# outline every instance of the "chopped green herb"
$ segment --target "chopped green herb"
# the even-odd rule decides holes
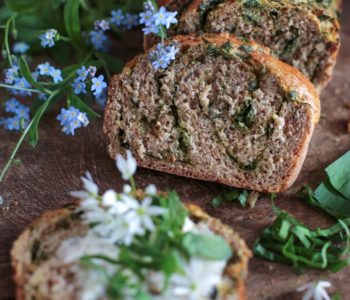
[[[215,208],[219,207],[221,205],[226,202],[230,202],[237,201],[243,206],[241,207],[246,207],[249,197],[252,192],[246,190],[236,189],[232,189],[234,190],[227,191],[223,191],[218,195],[211,201],[211,205]]]
[[[350,264],[350,232],[348,227],[350,224],[350,218],[342,220],[338,220],[338,223],[328,228],[312,230],[284,211],[274,206],[274,210],[277,216],[276,220],[272,225],[265,229],[261,237],[255,243],[254,248],[254,252],[256,256],[272,261],[292,265],[296,268],[308,267],[337,272]]]

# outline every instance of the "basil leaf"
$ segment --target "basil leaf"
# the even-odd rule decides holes
[[[328,167],[326,169],[330,182],[335,189],[345,197],[345,198],[350,199],[350,151],[338,159]]]
[[[191,255],[203,257],[207,259],[214,260],[226,260],[232,256],[232,251],[228,243],[220,236],[212,234],[204,235],[195,234],[191,233],[187,233],[184,237],[183,242],[183,246]]]
[[[97,113],[88,105],[76,95],[75,94],[71,92],[68,97],[71,105],[77,108],[81,111],[86,113],[89,117],[94,118],[100,118],[101,116]]]

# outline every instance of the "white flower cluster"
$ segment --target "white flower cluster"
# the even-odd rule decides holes
[[[82,213],[81,218],[84,223],[90,225],[90,230],[86,237],[73,238],[61,245],[60,254],[65,263],[70,263],[86,255],[104,255],[115,258],[119,252],[118,246],[128,246],[133,243],[135,236],[143,236],[147,232],[155,231],[154,217],[164,215],[167,210],[163,207],[152,205],[152,197],[158,193],[155,185],[151,184],[145,189],[143,201],[138,201],[134,196],[135,189],[129,185],[124,185],[122,193],[118,193],[113,190],[109,190],[100,195],[98,186],[93,180],[91,175],[88,171],[82,179],[85,190],[72,192],[72,196],[82,199],[76,212]],[[152,299],[159,300],[208,300],[212,294],[225,280],[223,273],[227,260],[208,260],[198,257],[191,257],[189,261],[182,257],[182,272],[174,274],[169,278],[168,283],[163,272],[145,269],[141,270],[147,280],[142,284],[145,291],[152,291],[158,295],[152,295]],[[128,150],[126,159],[120,155],[116,156],[117,167],[121,174],[123,179],[132,181],[137,167],[136,161]],[[205,223],[194,224],[187,216],[182,228],[183,233],[213,234]],[[96,280],[96,284],[91,284],[91,288],[84,289],[84,299],[97,299],[107,287],[107,281]],[[121,270],[116,264],[110,267],[106,266],[107,262],[97,263],[107,268],[106,272],[110,275],[114,272],[123,272],[128,270]],[[123,291],[126,295],[133,292],[126,287]],[[84,280],[90,282],[93,277],[85,275]],[[132,294],[128,297],[123,295],[123,299],[134,299]],[[131,274],[127,277],[132,280],[135,275]],[[75,253],[70,253],[72,248],[76,249]]]
[[[137,201],[130,193],[131,187],[125,184],[123,193],[118,193],[113,190],[109,190],[99,197],[99,189],[92,179],[91,174],[87,172],[85,177],[81,177],[84,184],[84,191],[71,192],[71,195],[82,200],[77,212],[83,212],[82,218],[83,222],[92,226],[91,230],[99,236],[102,237],[111,244],[119,244],[130,245],[135,235],[143,235],[148,231],[153,231],[155,228],[152,217],[164,214],[167,211],[161,207],[152,205],[152,196],[156,191],[155,186],[150,186],[145,190],[150,193],[141,201]]]

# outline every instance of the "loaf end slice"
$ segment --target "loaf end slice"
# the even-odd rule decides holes
[[[81,266],[78,259],[69,263],[62,261],[59,251],[60,247],[64,241],[82,238],[87,235],[89,230],[87,226],[81,223],[73,207],[55,210],[47,213],[31,224],[19,237],[15,242],[11,252],[12,262],[16,287],[16,300],[41,300],[45,299],[56,300],[69,300],[86,299],[82,296],[87,284],[94,285],[98,280],[98,276],[90,283],[83,282],[85,278],[90,278],[88,274],[90,270]],[[225,274],[231,281],[231,288],[230,295],[234,295],[237,300],[246,300],[246,290],[244,282],[248,271],[248,261],[252,255],[245,243],[233,229],[208,215],[195,205],[187,205],[191,218],[197,222],[204,222],[211,231],[223,237],[232,248],[233,256],[226,267]],[[85,249],[76,249],[73,245],[70,252],[83,251]],[[103,295],[98,300],[108,300],[107,296]]]

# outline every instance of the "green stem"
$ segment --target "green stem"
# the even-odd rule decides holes
[[[104,70],[105,70],[108,80],[111,78],[111,74],[109,70],[105,60],[100,55],[98,52],[95,52],[94,54],[98,60],[99,59],[102,62]]]
[[[132,191],[136,191],[136,186],[135,181],[133,176],[131,176],[129,180],[130,180],[131,188],[132,186]]]
[[[0,87],[11,89],[18,90],[26,91],[34,93],[42,94],[43,93],[39,91],[34,89],[24,88],[13,86],[5,84],[0,84]]]
[[[2,170],[0,174],[0,183],[2,182],[14,159],[17,153],[25,138],[34,122],[34,119],[31,120],[31,121],[23,132],[13,151],[12,152],[10,157]]]
[[[59,39],[59,40],[67,42],[70,42],[69,38],[64,36],[61,36],[60,34]]]

